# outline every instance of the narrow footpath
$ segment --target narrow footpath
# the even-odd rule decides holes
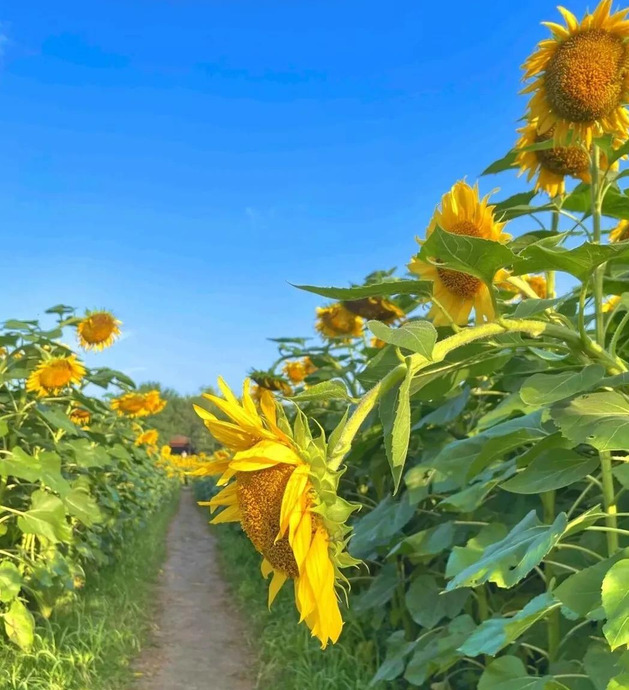
[[[228,588],[218,569],[215,540],[207,524],[209,515],[196,505],[193,493],[190,489],[183,489],[179,509],[169,528],[167,540],[167,559],[157,587],[157,615],[153,637],[134,666],[139,678],[133,690],[253,690],[254,686],[251,654],[247,646],[247,638],[243,621],[230,598]]]

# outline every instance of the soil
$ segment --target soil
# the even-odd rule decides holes
[[[152,644],[144,649],[134,667],[139,679],[133,690],[254,690],[253,655],[248,648],[245,626],[231,599],[228,587],[222,578],[218,566],[215,540],[207,524],[209,514],[197,506],[191,490],[183,489],[178,510],[169,528],[167,539],[167,558],[157,586],[157,610]]]

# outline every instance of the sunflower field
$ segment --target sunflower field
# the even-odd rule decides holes
[[[530,98],[513,150],[485,170],[486,176],[524,174],[529,184],[508,198],[481,196],[478,185],[459,180],[439,200],[413,256],[409,240],[408,274],[379,270],[352,287],[299,287],[329,300],[316,311],[316,328],[321,338],[277,337],[278,360],[266,369],[255,369],[238,395],[220,380],[221,395],[207,395],[212,407],[197,410],[222,450],[187,471],[215,479],[208,502],[215,523],[238,522],[259,555],[261,577],[269,579],[269,604],[290,583],[299,620],[324,647],[343,643],[344,619],[358,620],[378,662],[373,686],[441,690],[618,690],[629,687],[629,194],[625,184],[629,146],[629,9],[612,11],[611,0],[604,0],[581,20],[559,7],[563,22],[545,22],[550,32],[524,64],[525,92]]]
[[[46,311],[47,328],[36,321],[5,321],[0,332],[0,609],[3,638],[0,647],[17,645],[27,658],[42,648],[39,633],[47,628],[47,622],[57,611],[71,608],[95,572],[117,561],[125,543],[143,530],[174,493],[176,486],[160,463],[156,434],[143,426],[141,419],[159,413],[165,404],[156,390],[136,394],[133,382],[121,373],[107,368],[87,368],[68,342],[77,342],[82,350],[99,350],[112,344],[120,332],[120,323],[107,311],[96,311],[77,316],[74,309],[60,305]],[[11,668],[0,668],[0,686],[9,688]],[[46,687],[62,687],[51,682]]]

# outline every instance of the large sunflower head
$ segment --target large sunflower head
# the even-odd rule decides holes
[[[625,105],[629,100],[629,85],[627,40],[629,36],[629,21],[625,20],[629,8],[611,14],[612,0],[602,0],[593,13],[587,13],[580,23],[573,14],[563,7],[558,8],[567,25],[544,22],[551,32],[551,37],[540,42],[536,50],[524,63],[524,80],[534,79],[524,91],[533,94],[530,103],[531,117],[537,119],[541,135],[553,130],[553,137],[558,144],[567,142],[568,134],[572,134],[573,142],[582,141],[589,147],[593,138],[607,132],[626,140],[629,118]]]
[[[348,585],[341,569],[357,563],[344,551],[350,531],[345,522],[355,507],[336,495],[340,473],[330,471],[326,464],[326,444],[322,438],[313,439],[306,420],[298,409],[294,431],[290,426],[282,410],[268,391],[263,391],[259,412],[249,394],[249,381],[245,382],[240,402],[222,380],[218,382],[224,397],[205,395],[228,419],[223,421],[203,408],[196,408],[211,433],[234,454],[216,458],[206,472],[219,475],[218,484],[224,487],[208,504],[212,510],[224,508],[212,522],[239,522],[255,548],[262,556],[261,570],[264,577],[272,576],[269,592],[269,606],[286,580],[293,579],[296,604],[300,617],[325,648],[329,640],[336,643],[343,625],[336,588]]]
[[[459,325],[467,324],[471,310],[475,309],[477,321],[492,320],[495,316],[492,300],[487,286],[478,278],[461,272],[439,267],[439,257],[434,257],[435,263],[429,263],[415,256],[408,266],[409,270],[423,279],[432,281],[434,302],[428,315],[437,326],[448,325],[452,322]],[[502,231],[506,223],[497,221],[494,215],[494,207],[488,204],[488,196],[480,199],[477,185],[472,187],[463,181],[459,181],[442,197],[441,204],[435,211],[425,234],[430,236],[437,226],[452,234],[469,236],[497,242],[505,242],[511,237]],[[502,277],[497,275],[496,281]]]
[[[112,409],[116,411],[120,415],[124,415],[132,418],[145,416],[149,414],[145,405],[146,402],[144,393],[130,392],[116,398],[112,399],[111,404]]]
[[[36,392],[39,397],[51,394],[57,394],[72,384],[79,384],[85,375],[86,371],[82,363],[78,361],[75,355],[52,357],[41,361],[28,378],[26,386],[27,390]]]
[[[346,309],[355,314],[366,319],[375,319],[389,324],[404,318],[405,314],[396,304],[389,300],[381,297],[368,297],[360,299],[342,302],[342,304]]]
[[[159,390],[151,390],[144,395],[144,405],[148,415],[152,415],[160,413],[166,407],[167,401],[162,398]]]
[[[120,334],[120,328],[121,322],[115,318],[113,314],[107,311],[93,311],[87,313],[85,317],[78,323],[77,328],[78,338],[81,346],[87,350],[101,350],[112,345],[115,340]]]
[[[360,337],[363,329],[363,319],[350,311],[341,303],[337,302],[324,307],[317,308],[316,312],[317,316],[316,328],[324,337],[331,338],[343,338]]]

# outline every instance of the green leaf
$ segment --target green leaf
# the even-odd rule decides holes
[[[0,562],[0,602],[7,603],[16,598],[21,589],[23,580],[19,570],[13,562],[7,560]]]
[[[347,390],[346,386],[342,381],[335,379],[331,379],[311,386],[302,392],[289,398],[295,401],[311,401],[316,400],[320,401],[325,400],[336,400],[351,401],[352,399]]]
[[[412,561],[419,560],[437,555],[445,550],[449,549],[454,539],[455,528],[453,522],[443,522],[434,527],[422,530],[404,539],[398,547],[394,548],[390,555],[400,552],[409,556]]]
[[[58,497],[37,489],[31,496],[31,508],[17,518],[18,526],[23,533],[32,534],[45,538],[54,543],[59,541],[69,542],[71,538],[71,530],[65,518],[65,511],[63,503]]]
[[[623,450],[629,447],[629,404],[625,396],[615,391],[608,391],[584,395],[568,402],[554,406],[551,410],[551,416],[566,437],[575,444],[582,443],[587,443],[602,451],[611,450]]]
[[[406,593],[405,600],[406,606],[411,616],[416,623],[427,629],[433,628],[444,618],[452,619],[460,613],[469,595],[469,590],[462,589],[443,594],[441,589],[437,584],[435,578],[429,575],[419,575],[412,582]]]
[[[9,428],[7,421],[3,419],[0,419],[0,438],[1,438],[7,435]]]
[[[629,257],[629,242],[625,242],[605,245],[586,242],[575,249],[568,249],[556,246],[549,246],[548,241],[543,241],[527,246],[513,264],[513,271],[515,275],[533,272],[541,272],[547,270],[557,270],[566,272],[583,281],[589,278],[596,267],[611,260]]]
[[[483,673],[479,681],[478,690],[567,690],[566,686],[548,676],[541,677],[529,676],[523,662],[516,656],[502,656],[489,664]]]
[[[565,606],[582,617],[586,617],[594,611],[602,606],[602,595],[601,590],[604,579],[611,566],[626,556],[627,550],[623,549],[620,553],[611,558],[599,562],[567,577],[554,591],[555,597]]]
[[[379,406],[379,412],[383,428],[386,453],[394,482],[394,494],[398,489],[406,460],[410,438],[410,387],[413,376],[412,370],[408,369],[404,380],[400,386],[394,388],[381,398]]]
[[[629,673],[622,673],[622,674],[610,680],[606,690],[627,690],[629,687]]]
[[[59,446],[64,451],[69,451],[72,455],[77,465],[84,468],[101,467],[111,464],[112,460],[110,456],[120,457],[121,452],[123,458],[129,459],[130,457],[127,450],[119,444],[109,449],[109,453],[104,447],[92,443],[86,439],[82,438],[66,442]]]
[[[511,264],[516,258],[512,251],[507,247],[499,242],[463,235],[456,235],[445,231],[441,228],[437,227],[423,245],[418,258],[430,263],[437,258],[443,267],[472,275],[478,278],[487,284],[491,284],[496,273],[499,269]]]
[[[605,373],[605,369],[600,365],[594,364],[577,371],[567,371],[549,374],[535,374],[525,381],[520,390],[520,397],[527,405],[547,405],[590,389],[600,384]]]
[[[536,494],[565,487],[584,478],[598,467],[599,461],[597,457],[589,457],[583,456],[570,449],[554,448],[541,453],[519,474],[500,486],[507,491],[519,494]]]
[[[523,300],[517,304],[513,314],[514,317],[524,319],[543,312],[547,309],[555,308],[565,301],[565,297],[552,299],[548,298],[544,299],[538,299],[528,298]]]
[[[70,433],[75,434],[77,433],[77,428],[71,421],[67,415],[60,409],[47,406],[40,403],[37,406],[38,413],[56,430],[61,429]]]
[[[396,565],[390,562],[384,566],[377,575],[371,581],[370,587],[354,599],[354,609],[358,612],[362,612],[383,606],[391,599],[399,583]]]
[[[415,510],[414,506],[409,503],[407,494],[399,502],[388,496],[370,512],[357,520],[354,526],[354,532],[349,544],[349,550],[352,556],[365,560],[372,560],[376,557],[379,547],[388,546],[392,538],[398,535],[404,527],[413,517]]]
[[[454,546],[451,551],[448,560],[445,574],[447,578],[454,577],[470,566],[476,563],[481,557],[484,551],[490,546],[504,539],[508,532],[506,525],[496,522],[482,528],[477,535],[469,539],[464,547]],[[503,581],[503,577],[500,576],[499,581]]]
[[[627,585],[629,578],[629,559],[623,559],[614,564],[607,572],[604,578],[602,586],[602,601],[607,619],[606,623],[603,627],[603,632],[610,646],[612,651],[623,645],[629,644],[629,589]]]
[[[62,316],[74,312],[74,308],[63,304],[59,304],[45,310],[45,313],[49,314],[53,313]]]
[[[89,527],[98,522],[102,519],[101,512],[95,500],[85,488],[79,486],[73,488],[63,499],[66,509],[70,514],[78,519],[84,524]]]
[[[5,630],[7,637],[21,649],[25,651],[29,651],[32,645],[34,638],[34,620],[32,614],[20,600],[15,599],[7,611],[3,614]]]
[[[342,300],[352,300],[370,297],[387,296],[407,294],[412,295],[432,295],[432,282],[416,280],[389,280],[371,284],[346,288],[330,287],[321,287],[306,285],[294,285],[296,288],[333,299]]]
[[[518,153],[514,150],[511,150],[502,158],[494,162],[481,173],[482,176],[491,174],[495,174],[516,167],[515,161]]]
[[[456,419],[464,409],[470,396],[470,388],[466,386],[460,394],[445,401],[445,403],[420,419],[411,429],[415,431],[427,426],[434,425],[444,425]]]
[[[540,524],[534,509],[514,527],[504,539],[488,547],[477,561],[458,573],[447,585],[446,591],[465,586],[475,586],[492,580],[502,587],[512,587],[525,577],[553,549],[566,529],[567,521],[565,513],[560,513],[551,526]]]
[[[483,621],[459,649],[462,654],[473,657],[483,654],[496,655],[499,651],[519,637],[535,623],[546,616],[550,611],[560,606],[554,599],[552,593],[547,592],[533,598],[523,609],[510,618],[495,618]]]
[[[423,320],[410,321],[398,328],[390,327],[378,321],[372,320],[367,322],[367,326],[376,337],[385,342],[411,351],[420,354],[428,360],[431,360],[433,349],[437,339],[437,333],[434,327],[429,321]]]
[[[406,642],[404,631],[400,630],[390,635],[386,643],[386,656],[384,661],[371,681],[369,687],[373,686],[380,682],[393,680],[403,673],[405,665],[405,659],[415,646],[415,642]]]

